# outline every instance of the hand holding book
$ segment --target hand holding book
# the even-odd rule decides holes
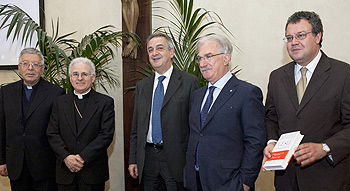
[[[303,167],[310,165],[326,156],[327,154],[328,153],[323,150],[323,147],[321,143],[304,143],[300,145],[299,145],[296,150],[294,154],[294,158],[297,162],[299,164]]]

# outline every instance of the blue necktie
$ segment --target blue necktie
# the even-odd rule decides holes
[[[210,88],[209,86],[209,93],[207,97],[206,101],[202,109],[201,114],[201,130],[204,126],[205,122],[208,115],[209,109],[213,101],[213,93],[216,87],[215,86],[211,86]]]
[[[211,86],[210,88],[209,86],[209,93],[207,97],[206,101],[202,109],[201,116],[201,125],[200,129],[203,129],[205,123],[209,110],[210,107],[213,101],[213,93],[216,87],[215,86]],[[199,155],[199,144],[198,142],[196,149],[195,166],[195,168],[198,172],[199,170],[199,161],[198,163]]]
[[[162,139],[161,122],[160,114],[163,101],[164,97],[164,88],[162,82],[165,78],[165,76],[159,76],[158,79],[158,84],[155,90],[153,99],[152,120],[152,139],[153,143],[160,143]]]

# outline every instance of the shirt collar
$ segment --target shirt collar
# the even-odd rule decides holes
[[[309,72],[313,73],[316,67],[319,62],[320,59],[322,55],[321,51],[319,49],[319,51],[317,55],[309,64],[304,67],[307,68]],[[304,66],[302,66],[297,63],[296,66],[296,70],[297,72],[301,70],[300,69]]]
[[[232,76],[231,72],[229,71],[215,83],[215,87],[221,90],[229,80]],[[213,86],[209,81],[208,88],[212,86]]]
[[[171,65],[171,66],[165,73],[161,75],[156,72],[155,73],[155,79],[158,79],[159,76],[165,76],[167,80],[168,79],[169,79],[172,73],[173,69],[173,65]]]

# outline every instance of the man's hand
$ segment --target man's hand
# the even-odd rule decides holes
[[[299,145],[296,150],[294,154],[294,159],[296,160],[297,164],[300,164],[302,168],[303,167],[310,165],[326,156],[327,154],[323,149],[322,144],[318,143],[304,143],[300,145]]]
[[[3,176],[8,176],[7,167],[7,165],[5,164],[1,165],[0,166],[0,175]]]
[[[128,168],[129,172],[132,178],[133,177],[135,180],[138,176],[138,171],[137,164],[130,164]]]
[[[83,168],[84,164],[84,160],[79,156],[81,155],[70,155],[68,156],[64,159],[64,161],[65,163],[68,168],[71,172],[76,172],[80,171]]]
[[[265,148],[263,152],[264,153],[264,157],[262,162],[262,169],[265,173],[266,169],[264,168],[263,167],[264,165],[268,158],[269,159],[271,157],[271,153],[276,144],[276,142],[272,142],[268,144]]]
[[[243,183],[243,187],[244,191],[250,191],[250,187],[248,185],[244,184]]]

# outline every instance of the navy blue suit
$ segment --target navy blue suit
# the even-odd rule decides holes
[[[202,185],[204,191],[225,190],[229,190],[236,191],[243,190],[243,183],[253,188],[256,179],[260,170],[263,155],[262,151],[266,143],[266,128],[264,124],[264,107],[262,103],[262,94],[259,88],[232,76],[221,91],[211,108],[207,117],[204,127],[200,129],[200,119],[201,105],[208,86],[204,87],[194,92],[192,98],[190,116],[190,134],[184,174],[184,180],[185,188],[190,191],[197,191],[195,164],[195,155],[197,144],[199,145],[199,172]]]

